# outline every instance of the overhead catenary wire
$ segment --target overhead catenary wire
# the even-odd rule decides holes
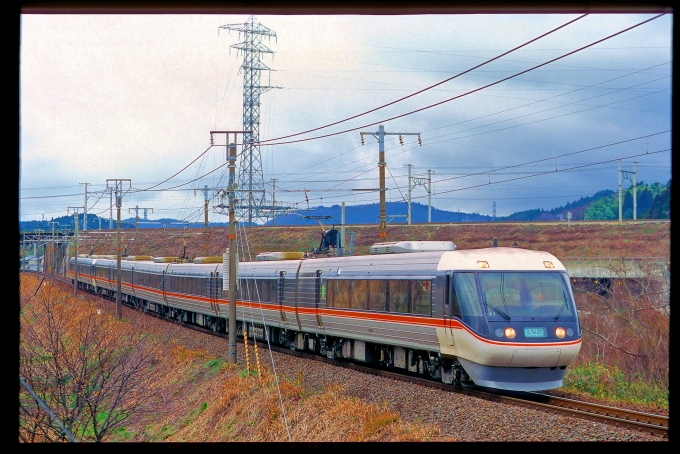
[[[491,182],[460,188],[442,191],[437,194],[441,194],[476,188],[485,186],[530,178],[551,174],[568,171],[617,161],[619,159],[628,159],[643,156],[656,154],[670,151],[673,149],[669,148],[669,149],[658,150],[656,151],[630,155],[624,157],[601,161],[594,163],[590,163],[572,167],[547,171],[524,176]],[[427,196],[419,196],[413,198],[422,198]]]
[[[279,396],[279,402],[287,434],[288,442],[292,441],[284,404],[277,372],[270,341],[269,334],[266,323],[264,319],[264,314],[257,284],[257,279],[253,279],[254,284],[253,286],[254,290],[257,294],[255,296],[260,308],[261,321],[263,328],[263,334],[266,340],[270,357],[272,367],[272,371]],[[246,250],[248,255],[248,262],[253,263],[249,244],[247,238],[247,232],[244,226],[240,226],[241,228],[236,230],[240,235],[241,246],[240,250],[246,263]],[[254,318],[252,310],[252,304],[250,304],[251,314],[251,322],[254,326]],[[253,341],[256,346],[256,337],[253,331]],[[244,324],[246,321],[245,312],[243,311],[243,316]],[[249,291],[251,286],[247,286]],[[243,288],[241,292],[243,296]],[[238,253],[237,258],[238,261]]]
[[[588,48],[626,32],[658,18],[668,13],[660,13],[660,14],[627,28],[612,34],[586,45],[562,55],[494,82],[433,104],[398,115],[356,127],[336,132],[308,138],[289,141],[270,143],[261,143],[262,146],[268,146],[304,142],[329,137],[354,131],[410,115],[444,104],[506,81],[554,62],[567,57]]]
[[[589,107],[589,108],[557,116],[539,119],[529,123],[523,123],[495,130],[482,132],[452,139],[439,141],[433,141],[431,140],[485,127],[495,124],[551,110],[569,105],[577,104],[583,100],[567,103],[553,108],[514,117],[497,122],[488,124],[465,130],[434,137],[427,141],[430,145],[440,143],[444,143],[451,140],[457,140],[478,135],[491,133],[507,129],[526,125],[557,118],[603,107],[608,107],[614,104],[627,101],[651,94],[656,93],[647,93],[643,95],[625,99],[602,105]],[[427,132],[468,122],[510,111],[525,107],[534,104],[547,101],[554,98],[589,88],[647,70],[667,63],[660,64],[605,81],[576,89],[569,92],[565,93],[501,111],[478,117],[461,122],[424,131]],[[338,158],[358,148],[358,146],[337,155],[333,158]],[[336,172],[346,166],[355,162],[351,162],[339,167],[335,167]],[[393,157],[405,152],[412,150],[414,148],[409,148],[401,152],[393,155]],[[305,168],[305,170],[318,166],[317,164]],[[620,91],[628,89],[633,87],[629,87],[613,91]],[[599,95],[594,97],[603,96],[614,92],[610,92],[603,95]]]
[[[194,212],[193,212],[189,215],[187,215],[187,218],[196,213]],[[152,186],[152,188],[155,188],[157,186]],[[168,188],[168,190],[172,190],[172,188]],[[281,189],[282,192],[285,192],[283,191],[285,190]],[[164,189],[158,189],[161,191]],[[186,183],[187,185],[191,183]],[[553,98],[549,98],[547,99],[551,99]],[[356,160],[354,163],[356,164]],[[197,180],[193,180],[191,181],[195,181]],[[169,180],[164,180],[167,181]],[[158,183],[161,184],[163,183]],[[540,119],[539,121],[541,121]],[[195,163],[195,160],[194,161]],[[394,176],[393,177],[394,179]]]
[[[497,81],[445,100],[402,114],[355,128],[305,139],[272,143],[262,143],[262,145],[277,145],[314,140],[353,131],[387,121],[413,114],[460,98],[516,77],[551,63],[583,50],[647,23],[666,14],[667,13],[661,13],[653,17],[631,26],[567,53]],[[170,180],[187,168],[207,152],[212,146],[212,145],[202,153],[189,164],[172,176],[163,181],[142,191],[148,191]],[[183,186],[191,183],[211,174],[220,168],[227,164],[226,163],[199,177],[184,184],[174,186],[170,189]],[[432,86],[436,86],[445,82],[441,82]],[[565,26],[574,21],[571,21],[561,27]],[[574,20],[581,19],[584,15]]]
[[[459,77],[501,58],[551,34],[585,17],[589,14],[586,13],[530,40],[482,63],[459,73],[435,84],[429,86],[416,92],[383,105],[341,120],[301,132],[272,139],[262,140],[258,143],[262,144],[273,141],[280,140],[312,132],[339,124],[368,114],[395,104],[429,90]]]

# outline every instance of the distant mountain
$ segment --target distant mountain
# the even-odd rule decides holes
[[[319,221],[325,226],[332,225],[340,225],[342,220],[342,205],[333,205],[329,207],[322,206],[299,210],[295,213],[282,216],[277,216],[274,220],[270,220],[266,225],[318,225]],[[380,207],[377,203],[345,207],[345,224],[377,224],[379,220]],[[442,210],[432,207],[430,216],[432,223],[452,222],[489,222],[493,220],[491,216],[475,213],[453,212]],[[387,224],[406,224],[406,218],[408,207],[406,202],[387,202],[385,206]],[[428,206],[418,203],[412,203],[411,208],[412,223],[424,223],[428,221]]]
[[[566,220],[571,212],[571,220],[581,220],[618,219],[618,194],[611,190],[602,190],[589,197],[583,197],[576,201],[551,210],[535,209],[520,211],[504,217],[497,217],[496,221],[539,221]],[[637,219],[670,219],[670,200],[671,180],[666,184],[654,183],[648,186],[643,182],[637,183],[635,202]],[[333,205],[329,207],[321,206],[299,210],[295,213],[279,216],[264,225],[316,225],[320,223],[325,227],[339,226],[342,222],[342,205]],[[156,220],[140,219],[131,218],[121,220],[121,227],[125,229],[164,228],[200,228],[204,226],[203,222],[189,222],[168,218]],[[494,222],[494,217],[477,213],[453,212],[432,207],[429,216],[432,223]],[[345,224],[377,224],[379,220],[379,203],[351,206],[345,206]],[[52,222],[57,222],[55,230],[73,231],[74,216],[64,216],[48,221],[19,221],[20,231],[39,231],[52,232]],[[406,224],[406,216],[408,209],[406,202],[386,202],[386,219],[388,224]],[[110,223],[108,218],[100,218],[93,214],[87,214],[87,230],[115,228],[116,220]],[[412,203],[411,209],[412,223],[428,223],[428,206],[420,203]],[[624,191],[622,206],[622,218],[633,219],[633,190],[629,188]],[[228,222],[210,222],[210,226],[228,226]],[[82,216],[79,216],[79,228],[82,229]]]

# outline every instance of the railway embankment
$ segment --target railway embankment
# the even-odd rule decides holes
[[[588,257],[609,259],[639,257],[662,258],[670,269],[670,221],[602,222],[486,223],[394,225],[387,228],[387,241],[452,241],[458,249],[491,247],[495,236],[499,246],[511,246],[516,243],[521,248],[547,251],[561,259],[575,260]],[[185,257],[191,259],[202,256],[221,256],[228,246],[227,228],[208,227],[207,229],[146,229],[121,231],[121,246],[123,255],[140,255]],[[334,228],[340,231],[340,226],[330,224],[321,226],[301,226],[247,227],[238,229],[238,241],[247,258],[255,259],[258,253],[276,251],[309,251],[319,247],[323,231]],[[79,254],[116,254],[117,231],[97,231],[79,233]],[[353,246],[354,254],[368,254],[371,245],[380,241],[378,225],[345,225],[346,247]]]

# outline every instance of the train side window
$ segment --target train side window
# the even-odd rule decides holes
[[[415,314],[431,315],[431,280],[424,280],[422,281],[418,280],[416,281],[411,281],[412,311]]]
[[[382,280],[370,280],[368,287],[368,309],[374,311],[386,311],[386,302],[387,288],[386,281]]]
[[[458,316],[471,328],[475,331],[481,334],[486,334],[488,330],[484,318],[482,311],[476,284],[474,273],[456,273],[453,275],[451,304],[452,308],[452,316]]]
[[[350,308],[349,293],[349,280],[333,280],[329,281],[329,292],[333,302],[333,307],[338,308]],[[331,286],[331,282],[334,284]]]
[[[356,309],[360,309],[365,310],[367,306],[366,303],[367,295],[368,281],[364,280],[354,280],[350,282],[350,292],[349,296],[351,308]]]
[[[410,301],[410,281],[406,280],[391,280],[389,286],[389,307],[390,312],[406,313],[410,311],[409,305]]]
[[[270,301],[270,295],[269,280],[262,279],[258,279],[256,282],[259,296],[262,301]]]

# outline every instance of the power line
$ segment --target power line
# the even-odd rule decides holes
[[[452,80],[492,62],[519,49],[528,45],[540,39],[585,17],[589,14],[586,13],[556,28],[520,45],[501,54],[478,65],[468,69],[453,76],[416,92],[383,105],[353,116],[319,127],[293,134],[272,139],[260,141],[261,144],[277,140],[293,137],[322,129],[342,123],[365,115],[395,104],[429,90]]]
[[[626,159],[671,151],[673,149],[668,149],[651,152],[643,153],[627,156],[623,158],[618,158],[572,167],[559,170],[558,169],[545,172],[536,173],[536,174],[492,182],[471,186],[439,192],[438,194],[448,193],[453,192],[496,184],[519,180],[556,173],[575,170],[575,169],[594,166],[616,161],[619,159]],[[415,197],[417,198],[421,198],[425,196]]]
[[[341,134],[358,130],[366,127],[371,126],[407,116],[416,113],[435,107],[471,94],[514,78],[522,74],[529,72],[546,65],[593,46],[642,25],[666,14],[665,12],[615,33],[589,44],[550,60],[497,81],[442,101],[399,115],[384,119],[357,127],[337,132],[309,138],[267,144],[263,142],[263,145],[277,145],[309,141]]]

